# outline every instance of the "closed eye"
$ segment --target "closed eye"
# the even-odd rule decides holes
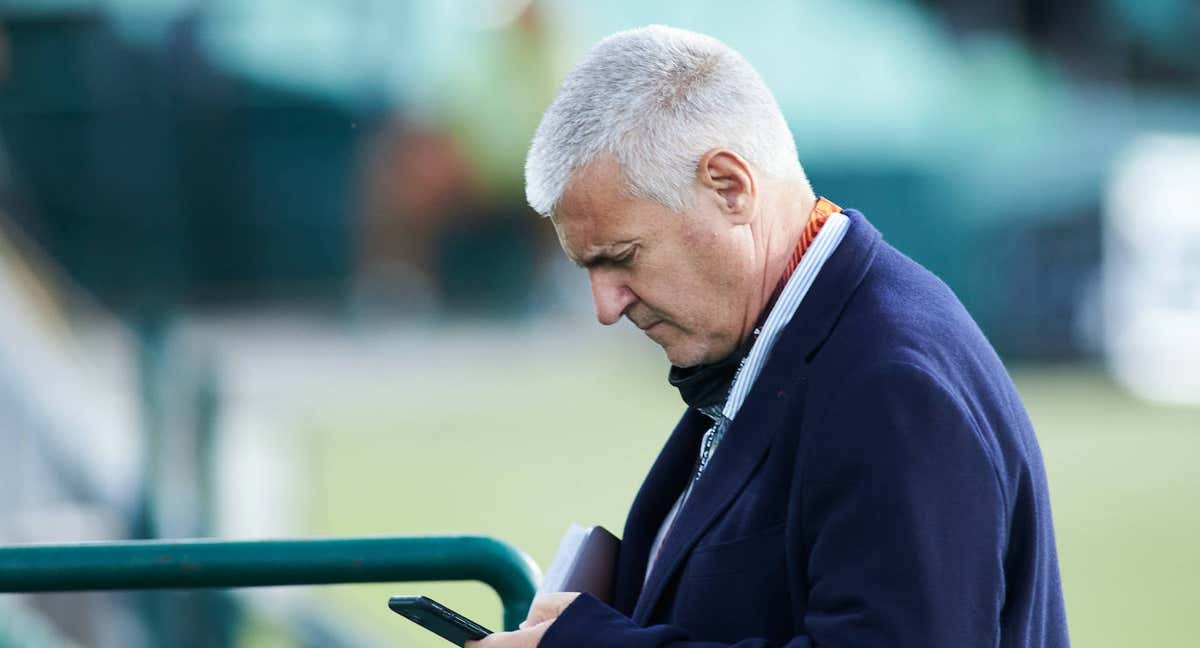
[[[585,268],[604,267],[628,267],[635,260],[639,246],[635,246],[619,254],[615,255],[598,254],[578,265]]]

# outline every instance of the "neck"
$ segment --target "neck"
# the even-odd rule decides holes
[[[786,270],[807,223],[808,218],[816,203],[816,198],[811,192],[783,191],[777,203],[765,206],[771,208],[762,214],[762,234],[759,239],[761,265],[758,269],[747,308],[740,339],[743,343],[753,332],[754,328],[763,317],[774,293]]]

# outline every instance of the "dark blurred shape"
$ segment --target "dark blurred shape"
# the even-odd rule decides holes
[[[989,329],[990,342],[1011,356],[1044,360],[1068,360],[1098,353],[1096,331],[1088,329],[1089,308],[1095,308],[1101,255],[1100,209],[1098,205],[1063,218],[1034,221],[1015,227],[993,227],[984,231],[976,249],[988,251],[975,256],[967,274],[971,293],[990,296],[976,306],[981,318],[1004,324]]]
[[[173,128],[178,141],[179,201],[186,244],[188,280],[184,297],[187,302],[213,303],[335,299],[351,270],[352,238],[347,216],[352,200],[351,186],[355,155],[362,135],[360,125],[375,119],[373,108],[353,109],[311,93],[237,77],[210,64],[194,38],[199,21],[188,21],[178,27],[171,56],[175,68],[170,91],[178,101]]]
[[[1081,76],[1101,80],[1121,80],[1160,86],[1170,86],[1200,82],[1200,56],[1196,56],[1196,44],[1200,39],[1200,3],[1190,0],[924,0],[920,3],[939,12],[951,27],[962,33],[1003,32],[1018,34],[1043,52],[1056,58],[1063,66]]]
[[[360,230],[360,272],[373,279],[378,274],[380,283],[403,282],[404,278],[393,276],[406,271],[392,271],[391,266],[398,264],[412,266],[412,271],[427,277],[433,273],[434,262],[430,244],[445,226],[445,221],[468,217],[477,209],[478,191],[468,162],[453,139],[446,133],[406,124],[399,118],[380,130],[370,143],[366,158],[363,192],[364,212]]]
[[[458,78],[437,101],[439,110],[424,122],[399,116],[375,134],[366,155],[359,240],[359,271],[356,280],[356,305],[364,311],[510,317],[530,314],[535,300],[530,291],[543,260],[557,247],[549,229],[525,203],[523,177],[524,157],[542,110],[554,94],[557,83],[547,27],[536,6],[531,4],[503,28],[475,32],[474,55],[462,63],[470,73]]]
[[[532,281],[534,251],[531,230],[536,222],[519,208],[513,210],[485,199],[475,170],[450,133],[406,123],[400,118],[382,128],[371,142],[366,155],[362,192],[363,211],[358,236],[359,243],[356,300],[367,311],[422,315],[440,311],[461,314],[490,315],[518,315],[526,312],[530,303],[527,288]]]
[[[472,183],[465,188],[476,192],[474,215],[447,222],[436,246],[436,263],[443,302],[449,312],[459,314],[517,316],[529,314],[536,299],[531,290],[541,265],[550,254],[557,254],[557,243],[550,228],[526,204],[524,189],[524,158],[545,106],[552,100],[560,80],[550,27],[537,3],[528,3],[514,19],[500,28],[475,32],[475,54],[463,62],[469,72],[458,77],[447,90],[438,124],[448,132],[471,165]]]
[[[365,118],[316,97],[235,77],[208,64],[194,40],[195,21],[178,22],[165,49],[135,48],[120,42],[100,13],[44,11],[9,18],[13,77],[0,96],[0,125],[24,174],[30,202],[37,206],[36,215],[22,215],[22,224],[75,279],[107,305],[129,313],[148,303],[179,305],[284,295],[294,298],[332,298],[349,270],[349,250],[345,212],[349,201],[348,184],[358,132],[354,125]]]

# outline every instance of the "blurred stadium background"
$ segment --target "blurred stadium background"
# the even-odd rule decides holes
[[[489,534],[514,542],[545,567],[569,522],[598,523],[620,530],[629,501],[681,408],[660,353],[635,332],[596,326],[585,277],[558,258],[553,231],[523,204],[523,157],[537,120],[569,66],[596,40],[616,30],[658,21],[715,35],[744,53],[778,94],[817,192],[865,211],[887,239],[947,280],[1011,367],[1041,439],[1049,472],[1071,632],[1076,646],[1194,646],[1200,554],[1200,5],[1193,0],[821,0],[754,3],[528,0],[5,0],[0,3],[0,543],[209,536],[234,538],[459,532]],[[440,640],[393,615],[383,603],[390,592],[426,593],[495,628],[501,624],[498,600],[480,584],[417,584],[240,591],[0,596],[0,646],[438,646]]]

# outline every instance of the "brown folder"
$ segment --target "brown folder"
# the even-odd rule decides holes
[[[563,538],[555,557],[543,578],[538,594],[557,592],[587,592],[603,602],[610,602],[611,588],[619,540],[602,526],[582,527],[572,524]]]

